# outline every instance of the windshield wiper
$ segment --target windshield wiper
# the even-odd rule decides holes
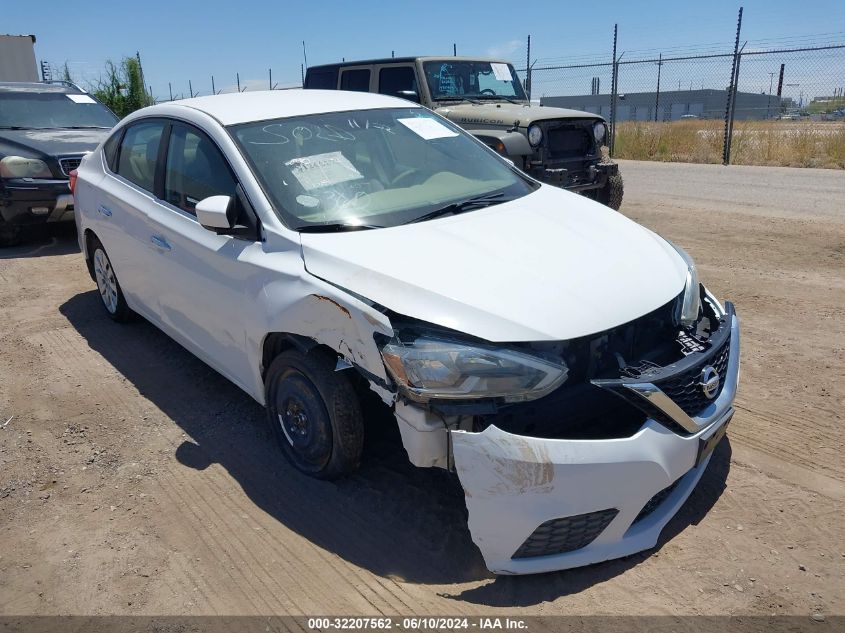
[[[20,130],[39,129],[44,129],[42,128],[33,128],[21,126],[0,126],[0,129],[9,130]]]
[[[385,228],[384,226],[368,224],[334,223],[327,223],[323,224],[316,224],[297,227],[295,230],[302,233],[318,233],[337,232],[376,229]]]
[[[483,100],[496,99],[502,99],[507,101],[513,104],[520,105],[520,102],[506,96],[502,95],[489,95],[483,94],[485,95],[479,95],[475,98]]]
[[[481,208],[510,201],[510,199],[503,199],[504,193],[500,192],[499,193],[479,195],[465,200],[447,205],[422,215],[405,223],[406,224],[421,222],[425,221],[446,215],[454,215],[476,208]]]

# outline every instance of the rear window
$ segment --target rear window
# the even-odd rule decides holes
[[[154,185],[157,157],[162,134],[165,124],[161,121],[143,121],[127,127],[120,148],[117,173],[131,182],[154,194]]]
[[[66,129],[111,128],[117,123],[118,119],[110,110],[86,94],[43,93],[23,92],[18,93],[0,92],[0,128],[43,129]]]
[[[370,69],[355,69],[353,70],[346,70],[341,73],[341,90],[357,91],[364,92],[369,92],[370,76]]]
[[[304,87],[308,89],[328,89],[333,90],[337,89],[338,67],[331,67],[329,68],[309,69],[306,75]]]

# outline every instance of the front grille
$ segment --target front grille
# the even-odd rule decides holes
[[[70,157],[66,158],[59,158],[59,164],[63,174],[68,177],[70,176],[70,172],[78,167],[81,163],[82,157]]]
[[[618,509],[613,508],[585,514],[555,519],[544,522],[532,533],[513,555],[512,559],[528,558],[555,555],[577,550],[586,546],[594,540],[605,529],[618,513]]]
[[[499,406],[496,413],[477,416],[475,431],[480,432],[491,425],[513,434],[552,439],[607,439],[629,437],[635,434],[646,421],[646,414],[634,404],[615,398],[609,397],[605,390],[588,383],[565,384],[547,396],[536,400]]]
[[[717,397],[724,386],[726,380],[730,346],[730,338],[728,337],[717,351],[705,361],[683,372],[654,383],[686,413],[691,416],[695,416],[703,410],[712,400],[705,395],[700,383],[702,369],[708,365],[712,365],[720,377],[719,389],[713,399]]]
[[[547,130],[549,156],[554,159],[573,158],[582,158],[591,153],[592,143],[591,130],[578,126],[565,125]]]
[[[633,525],[644,519],[656,510],[670,495],[675,489],[680,481],[680,478],[667,487],[657,493],[649,500],[636,517],[632,524]]]

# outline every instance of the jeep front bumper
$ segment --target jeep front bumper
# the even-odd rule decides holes
[[[733,414],[733,402],[739,378],[739,325],[729,304],[727,318],[730,324],[730,352],[724,384],[718,397],[695,419],[699,430],[691,434],[680,434],[651,418],[632,437],[596,440],[541,439],[511,434],[492,426],[479,433],[457,430],[450,431],[454,465],[465,493],[470,533],[491,572],[506,574],[539,573],[576,567],[630,555],[655,546],[662,530],[692,492],[709,463],[712,451],[721,439]]]
[[[48,222],[73,221],[73,199],[68,180],[8,179],[0,183],[0,220],[6,223],[20,225],[42,224]]]
[[[603,188],[611,175],[618,172],[618,165],[614,163],[599,163],[580,169],[572,169],[564,167],[549,167],[532,165],[527,172],[533,177],[547,184],[579,192]]]

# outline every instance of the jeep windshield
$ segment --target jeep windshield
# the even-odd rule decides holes
[[[392,108],[320,114],[241,124],[229,128],[282,220],[294,230],[310,232],[383,228],[465,212],[519,198],[533,191],[538,186],[453,124],[422,108]]]
[[[477,61],[462,61],[446,59],[435,61],[428,61],[423,64],[426,79],[432,100],[472,100],[499,99],[523,101],[527,99],[520,81],[512,65],[501,62]]]
[[[98,128],[109,129],[117,123],[118,119],[110,110],[86,94],[66,94],[57,92],[45,93],[23,92],[0,92],[0,129],[77,129]]]

